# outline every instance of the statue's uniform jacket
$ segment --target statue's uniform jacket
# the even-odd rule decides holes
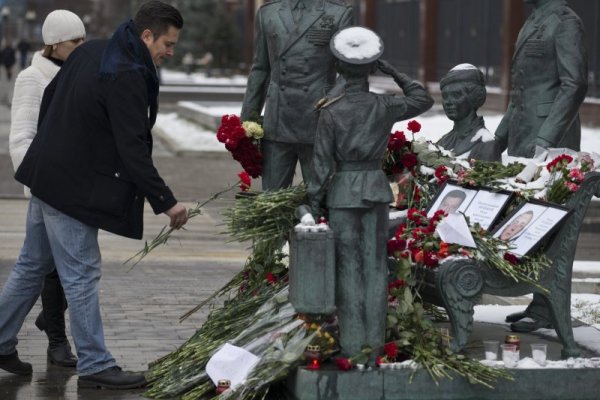
[[[330,38],[340,29],[350,25],[352,17],[352,9],[335,1],[327,0],[314,1],[313,7],[306,9],[300,22],[296,24],[293,18],[291,5],[296,3],[291,0],[280,0],[265,4],[257,11],[255,32],[256,36],[254,64],[249,75],[241,116],[243,120],[249,119],[254,114],[259,115],[265,106],[263,124],[265,139],[279,142],[313,144],[318,115],[314,110],[315,105],[333,86],[336,76],[334,65],[334,58],[329,48]]]
[[[579,150],[581,135],[581,130],[578,111],[587,91],[587,57],[583,38],[584,32],[581,20],[567,5],[565,0],[553,0],[536,10],[522,28],[516,43],[512,63],[512,83],[511,100],[506,113],[496,132],[498,139],[507,141],[508,155],[530,157],[534,155],[536,142],[543,147],[566,147]]]
[[[402,88],[406,96],[379,95],[364,91],[348,93],[347,89],[342,98],[321,110],[313,157],[315,178],[309,185],[309,196],[313,211],[317,210],[326,194],[328,208],[369,208],[375,203],[390,203],[393,199],[389,183],[380,166],[388,141],[391,129],[395,122],[417,116],[431,107],[433,101],[420,84],[413,82]],[[343,167],[356,162],[355,167]],[[334,174],[334,164],[338,167]],[[330,184],[328,178],[333,175]]]
[[[394,199],[387,179],[380,166],[394,122],[418,115],[430,108],[433,102],[422,86],[412,81],[402,86],[406,97],[368,93],[368,83],[364,82],[347,82],[343,96],[321,110],[314,150],[314,179],[309,182],[309,198],[313,209],[318,208],[326,192],[330,226],[334,231],[336,260],[336,302],[340,332],[340,344],[343,356],[357,355],[365,345],[379,350],[384,345],[387,295],[387,235],[389,214],[388,204]],[[371,362],[375,361],[378,350],[371,353]]]

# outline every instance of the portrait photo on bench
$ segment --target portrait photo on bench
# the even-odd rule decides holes
[[[509,252],[519,257],[527,256],[540,247],[565,220],[571,211],[570,209],[551,203],[534,200],[530,200],[523,203],[517,208],[501,223],[492,231],[493,237],[508,241],[511,246]]]
[[[456,181],[448,180],[440,189],[432,200],[431,205],[427,211],[427,215],[430,219],[437,210],[444,210],[447,214],[455,212],[464,214],[467,218],[470,225],[477,223],[484,229],[488,230],[493,227],[510,203],[514,193],[509,191],[494,189],[486,187],[466,186],[459,185]]]

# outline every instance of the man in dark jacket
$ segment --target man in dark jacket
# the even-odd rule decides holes
[[[177,201],[156,170],[151,159],[152,139],[150,131],[155,121],[157,111],[158,81],[155,67],[172,54],[184,21],[175,7],[153,0],[143,5],[132,21],[122,24],[109,41],[91,41],[82,45],[73,53],[44,93],[38,132],[16,174],[16,179],[30,188],[33,196],[29,205],[25,241],[18,260],[10,275],[0,296],[0,368],[16,374],[28,375],[32,373],[32,365],[20,361],[16,351],[17,335],[27,314],[40,293],[44,276],[52,269],[54,259],[69,304],[71,329],[79,360],[77,367],[80,387],[124,389],[145,385],[144,374],[122,372],[105,346],[98,297],[101,264],[97,236],[98,228],[131,238],[142,238],[144,197],[148,200],[155,213],[166,213],[170,218],[170,226],[179,230],[187,221],[187,209]]]

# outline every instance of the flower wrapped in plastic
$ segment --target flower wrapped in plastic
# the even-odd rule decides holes
[[[578,160],[567,154],[561,154],[555,158],[546,165],[546,169],[550,174],[550,178],[547,184],[547,191],[545,196],[545,200],[559,204],[565,204],[572,195],[578,190],[584,179],[587,172],[593,171],[595,167],[593,158],[586,154],[582,155]]]

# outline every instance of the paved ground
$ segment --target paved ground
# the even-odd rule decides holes
[[[204,209],[205,213],[190,222],[186,231],[179,232],[168,246],[158,249],[130,272],[123,262],[141,248],[142,242],[122,238],[104,233],[99,234],[103,258],[103,277],[101,285],[101,300],[107,345],[121,366],[133,370],[142,370],[152,361],[176,348],[198,328],[207,316],[205,309],[180,325],[177,318],[227,282],[241,267],[247,255],[244,244],[225,244],[219,211],[224,207],[231,205],[233,193],[228,193]],[[0,371],[0,400],[59,399],[77,400],[113,399],[120,400],[141,398],[141,391],[126,392],[77,390],[75,371],[47,365],[45,354],[47,343],[45,336],[35,328],[33,322],[41,307],[36,303],[19,336],[19,355],[34,364],[33,378],[23,379]],[[183,158],[174,157],[159,141],[155,150],[155,160],[159,170],[178,198],[190,203],[206,198],[237,180],[236,174],[240,169],[226,153],[208,156],[204,154]],[[5,281],[22,244],[27,201],[23,199],[21,187],[12,178],[12,168],[8,153],[9,110],[3,100],[3,94],[9,91],[4,82],[0,82],[0,286]],[[476,324],[470,348],[474,355],[481,353],[480,338],[502,338],[506,333],[503,328],[487,324]],[[578,259],[600,259],[600,251],[597,247],[597,233],[590,232],[583,235],[578,252]],[[154,216],[148,208],[145,215],[146,239],[150,241],[167,220],[164,216]],[[554,342],[550,342],[550,357],[557,358],[559,346]],[[524,344],[541,339],[525,334],[522,338]]]

